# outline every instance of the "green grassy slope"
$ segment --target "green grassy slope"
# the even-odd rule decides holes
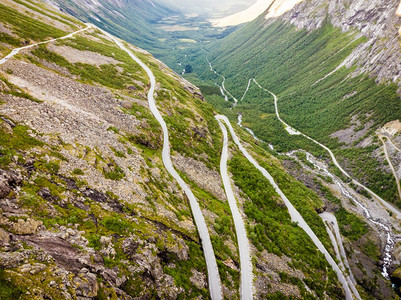
[[[43,99],[36,99],[22,88],[10,83],[9,77],[21,76],[16,65],[23,63],[29,69],[41,70],[40,76],[54,76],[58,78],[49,88],[64,87],[63,78],[71,86],[78,86],[89,95],[95,87],[111,95],[111,99],[88,97],[87,102],[96,101],[98,106],[115,100],[115,109],[140,121],[140,125],[132,123],[132,130],[122,129],[118,120],[107,119],[112,126],[103,129],[107,134],[115,136],[117,143],[108,145],[109,152],[78,139],[72,144],[61,141],[43,142],[40,137],[49,136],[48,132],[38,132],[20,122],[13,128],[9,128],[4,120],[11,121],[8,115],[2,115],[0,122],[0,172],[21,172],[23,180],[17,183],[18,191],[7,194],[5,198],[15,200],[16,210],[10,220],[0,209],[1,230],[14,233],[12,225],[20,219],[30,218],[43,223],[43,231],[58,231],[59,225],[71,229],[74,223],[88,243],[84,246],[65,242],[64,248],[72,247],[79,254],[92,253],[101,260],[91,262],[89,268],[96,263],[107,269],[115,269],[118,275],[126,279],[118,288],[131,297],[163,298],[174,297],[159,294],[173,286],[181,298],[208,298],[206,266],[196,229],[193,225],[191,212],[186,199],[166,172],[161,160],[162,142],[160,127],[147,106],[146,93],[149,88],[149,79],[142,68],[98,30],[92,29],[68,39],[54,42],[54,47],[62,46],[85,55],[113,58],[117,63],[96,65],[85,62],[70,62],[67,57],[53,51],[48,44],[34,47],[7,61],[0,71],[0,105],[7,105],[15,98],[22,102],[33,100],[39,110],[45,104]],[[135,52],[153,71],[159,83],[157,101],[171,131],[172,152],[191,157],[203,156],[202,161],[206,169],[218,170],[221,134],[214,116],[213,108],[162,64],[150,55]],[[203,188],[191,183],[197,197],[212,217],[207,219],[215,251],[218,256],[222,280],[233,300],[237,298],[239,282],[238,270],[223,264],[224,260],[238,261],[232,218],[227,203],[213,196]],[[20,295],[35,288],[37,294],[56,299],[62,297],[58,286],[48,286],[51,280],[60,281],[54,270],[56,262],[47,261],[45,274],[20,276],[20,265],[6,266],[1,262],[0,299],[18,299]],[[0,6],[0,12],[4,17],[3,22],[24,39],[40,41],[69,34],[5,6]],[[140,164],[141,169],[137,174],[143,193],[131,189],[129,197],[119,197],[113,187],[123,183],[129,188],[128,177]],[[99,290],[93,295],[96,299],[117,298],[114,286],[99,272],[94,280],[99,283]],[[98,190],[84,179],[95,175],[101,175],[101,181],[112,182],[108,190]],[[116,255],[102,255],[102,236],[113,236],[112,244]],[[148,270],[138,270],[139,256],[148,252],[153,258],[144,257],[143,261],[152,263]],[[71,151],[76,154],[82,166],[66,171],[71,164]],[[170,250],[175,247],[188,249],[188,257],[180,258]],[[20,45],[18,36],[5,42],[5,48],[10,49]],[[87,190],[93,190],[96,195],[101,195],[103,202],[81,194]],[[23,244],[15,246],[14,250],[25,254],[33,246]],[[196,269],[201,285],[194,284],[193,273]],[[38,261],[32,251],[27,258],[32,264]],[[155,281],[167,279],[163,287],[157,286]],[[78,197],[85,203],[84,209],[75,202]],[[73,287],[67,292],[75,298],[77,293]],[[47,7],[34,6],[47,15]],[[228,240],[232,241],[233,248],[229,248],[223,243]],[[152,272],[157,269],[160,278],[155,278]],[[26,161],[33,161],[28,172]],[[160,208],[164,208],[168,215],[160,214]],[[48,197],[43,196],[42,190],[49,191]],[[0,243],[0,253],[7,251]],[[125,100],[131,107],[120,105]],[[216,232],[212,229],[216,218]],[[144,196],[144,202],[136,201]],[[30,137],[33,131],[37,138]],[[131,164],[136,158],[136,166]]]
[[[278,21],[266,27],[262,17],[235,32],[228,37],[215,43],[208,48],[209,58],[216,70],[227,78],[226,86],[238,99],[244,93],[249,78],[253,77],[264,87],[279,95],[279,109],[282,118],[291,125],[334,149],[343,165],[355,176],[389,201],[401,204],[396,198],[396,190],[391,175],[383,171],[381,164],[371,154],[379,145],[374,141],[370,146],[363,148],[355,148],[356,144],[365,138],[372,136],[378,127],[399,117],[401,113],[401,104],[395,84],[377,85],[374,80],[366,75],[353,76],[354,68],[342,68],[324,80],[318,81],[337,68],[357,45],[364,42],[365,38],[357,38],[355,33],[343,33],[338,29],[327,23],[315,31],[298,30],[293,26]],[[278,152],[301,148],[323,155],[323,151],[302,137],[289,135],[274,115],[274,104],[272,96],[252,85],[245,99],[234,110],[244,114],[244,124],[252,128],[258,136],[264,140],[274,144]],[[357,120],[361,130],[367,122],[371,125],[364,136],[344,149],[338,140],[328,136],[333,133],[350,126],[353,115]],[[194,70],[197,76],[205,80],[211,85],[222,80],[210,71],[205,59],[205,52],[193,52]],[[218,104],[225,112],[224,105]]]
[[[140,1],[126,2],[121,5],[113,1],[99,1],[99,5],[94,8],[79,2],[67,0],[56,0],[61,9],[78,18],[83,21],[92,23],[101,28],[106,30],[112,34],[151,52],[157,56],[172,48],[169,41],[161,41],[160,39],[169,35],[161,29],[157,28],[156,23],[160,20],[179,14],[161,5],[154,6],[148,1]]]

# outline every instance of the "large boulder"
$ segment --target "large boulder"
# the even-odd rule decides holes
[[[14,187],[21,183],[22,179],[21,176],[16,173],[15,172],[2,170],[0,168],[0,198],[4,198],[5,197],[11,192]]]
[[[4,230],[0,228],[0,246],[6,246],[10,244],[10,234]]]
[[[19,235],[27,235],[36,233],[38,229],[43,223],[40,221],[35,220],[30,218],[26,219],[28,220],[21,219],[17,219],[19,220],[15,223],[12,223],[11,227],[14,232]]]
[[[95,274],[91,273],[85,268],[83,268],[79,273],[73,280],[76,286],[76,295],[79,297],[84,297],[89,298],[96,297],[98,293],[99,289],[98,280],[97,282],[97,277]]]

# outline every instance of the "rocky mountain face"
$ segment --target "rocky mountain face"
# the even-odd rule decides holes
[[[367,42],[358,46],[346,59],[342,64],[349,68],[354,64],[358,65],[357,74],[364,73],[370,74],[377,77],[378,82],[392,81],[400,85],[401,56],[400,37],[398,32],[401,25],[401,17],[396,13],[399,5],[399,0],[393,0],[358,1],[344,0],[340,1],[334,0],[326,1],[303,1],[281,16],[279,18],[293,24],[299,28],[304,28],[310,31],[318,29],[326,22],[330,22],[334,26],[339,28],[344,32],[357,32],[359,36],[363,36],[367,38]],[[268,12],[266,16],[272,23],[274,17]]]

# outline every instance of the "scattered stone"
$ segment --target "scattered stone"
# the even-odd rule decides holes
[[[0,228],[0,246],[6,246],[10,244],[10,234],[4,230]]]
[[[13,171],[9,171],[1,170],[0,168],[0,198],[4,198],[5,197],[11,192],[13,188],[20,184],[22,180],[22,177]]]
[[[112,239],[109,235],[109,237],[103,236],[101,236],[100,239],[100,243],[104,246],[109,244],[110,242],[111,244]]]
[[[98,284],[96,275],[92,273],[89,273],[88,270],[84,269],[83,268],[83,272],[80,272],[73,280],[76,286],[76,292],[77,296],[86,297],[96,297],[99,289],[99,285]]]
[[[122,107],[126,109],[131,109],[133,105],[131,101],[125,101],[122,103]]]
[[[206,283],[207,283],[205,274],[201,273],[194,269],[191,270],[191,271],[193,275],[190,277],[190,281],[199,289],[203,289],[206,288]]]
[[[16,267],[20,265],[24,260],[27,257],[26,254],[18,252],[0,252],[0,268],[5,269],[15,268]]]
[[[177,299],[178,295],[179,295],[185,291],[182,287],[178,287],[175,285],[175,281],[173,277],[169,275],[165,275],[156,279],[157,295],[162,299]]]
[[[7,118],[3,116],[0,116],[0,119],[4,121],[6,123],[12,128],[16,127],[16,124],[14,122]]]
[[[38,229],[43,223],[40,221],[35,220],[30,218],[29,217],[26,221],[23,219],[18,219],[17,223],[11,223],[12,225],[12,229],[16,234],[21,235],[27,235],[36,233]]]
[[[74,229],[68,228],[66,232],[67,232],[67,234],[71,235],[69,236],[73,236],[77,233],[73,230]]]
[[[11,135],[13,134],[13,130],[11,126],[8,123],[4,122],[0,122],[0,131],[2,131],[6,133]]]
[[[38,193],[38,195],[44,199],[52,202],[56,202],[58,200],[57,197],[53,196],[51,193],[50,189],[46,187],[43,187]]]

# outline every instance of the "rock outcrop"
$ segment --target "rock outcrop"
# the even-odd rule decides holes
[[[350,32],[350,34],[355,34],[355,39],[362,36],[366,37],[367,41],[357,47],[347,59],[341,64],[350,67],[355,63],[358,67],[357,74],[364,73],[377,77],[377,82],[386,82],[390,81],[401,85],[401,57],[400,36],[398,32],[401,20],[397,9],[399,5],[399,0],[379,0],[369,1],[359,0],[355,1],[349,0],[329,0],[323,1],[314,0],[310,1],[303,1],[289,11],[278,17],[300,28],[310,30],[314,30],[322,26],[324,22],[329,21],[336,27],[340,28],[344,32]],[[276,16],[268,13],[267,18],[274,17],[267,22],[273,22]]]

